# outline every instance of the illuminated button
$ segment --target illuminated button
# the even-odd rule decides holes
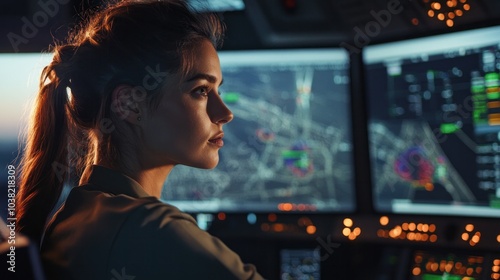
[[[467,224],[465,227],[466,231],[471,232],[474,230],[474,225],[472,224]]]
[[[308,234],[314,234],[316,231],[316,227],[312,225],[308,225],[310,226],[307,226],[306,231]]]
[[[349,227],[350,227],[354,224],[353,223],[352,219],[348,218],[345,218],[343,221],[344,226]]]
[[[414,231],[416,228],[416,224],[414,223],[410,223],[408,227],[410,231]]]
[[[250,224],[255,224],[257,221],[257,216],[253,213],[251,213],[247,215],[247,222]],[[224,214],[224,218],[225,218],[225,214],[223,213],[218,213],[220,214]]]
[[[413,267],[412,274],[415,276],[417,276],[421,274],[421,270],[420,267],[415,267],[414,269]]]
[[[439,264],[435,262],[436,263],[432,263],[431,266],[431,270],[435,272],[436,271],[438,270],[439,266]]]
[[[480,240],[480,236],[476,235],[474,235],[471,240],[472,241],[475,243],[478,243]]]
[[[470,268],[467,268],[466,272],[468,276],[471,276],[473,274],[474,270],[472,267],[468,267]]]
[[[218,219],[221,220],[225,220],[226,218],[226,214],[223,212],[221,212],[217,214]]]
[[[395,236],[399,236],[402,232],[402,228],[400,226],[396,226],[393,230]]]
[[[407,239],[411,241],[413,241],[415,238],[415,233],[411,232],[407,234]]]
[[[403,223],[402,225],[402,229],[406,231],[408,230],[408,223]]]
[[[439,270],[442,272],[446,271],[445,270],[446,265],[446,261],[445,260],[441,260],[439,267]]]
[[[435,233],[436,227],[434,224],[432,224],[430,225],[429,226],[429,232],[433,233],[434,231]]]
[[[380,217],[380,224],[383,226],[387,225],[389,222],[389,218],[387,216],[384,216]]]
[[[434,234],[429,237],[430,242],[436,242],[437,240],[437,235]]]
[[[431,4],[431,7],[435,10],[440,10],[441,8],[441,4],[437,2],[435,2]]]
[[[285,230],[285,228],[284,224],[278,223],[276,224],[274,224],[273,227],[273,231],[277,232],[281,232]]]
[[[422,234],[420,233],[416,233],[415,236],[415,240],[417,241],[421,241],[422,239]]]
[[[351,232],[348,237],[349,240],[355,240],[357,236],[352,232]]]
[[[469,238],[469,234],[467,233],[463,233],[462,236],[461,235],[463,241],[467,241]]]
[[[423,232],[428,232],[429,230],[429,225],[427,224],[423,224],[422,229]]]

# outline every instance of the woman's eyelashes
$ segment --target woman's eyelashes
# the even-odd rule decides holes
[[[195,97],[207,97],[210,91],[210,88],[207,86],[202,86],[193,90],[192,93]]]
[[[192,93],[195,97],[208,97],[209,93],[212,91],[214,91],[211,87],[207,86],[202,86],[193,90]],[[222,92],[220,89],[215,92],[215,93],[221,96]]]

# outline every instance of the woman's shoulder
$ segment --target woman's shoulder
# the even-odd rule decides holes
[[[190,215],[183,212],[173,205],[163,202],[157,198],[152,196],[136,196],[124,193],[113,193],[107,192],[97,189],[94,186],[86,185],[85,186],[75,187],[69,194],[64,207],[70,207],[89,209],[89,208],[100,209],[101,213],[106,212],[121,213],[125,215],[133,215],[132,219],[147,219],[145,220],[159,219],[164,221],[171,219],[181,219],[196,223]],[[79,211],[76,209],[70,212]]]

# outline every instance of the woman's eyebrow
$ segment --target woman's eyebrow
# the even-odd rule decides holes
[[[197,73],[186,80],[186,82],[190,82],[196,80],[203,79],[208,81],[212,83],[216,83],[217,79],[215,76],[209,74],[203,73]],[[219,85],[219,86],[223,84],[223,79],[222,79]]]

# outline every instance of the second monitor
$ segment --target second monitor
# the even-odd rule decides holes
[[[500,27],[484,28],[365,47],[364,57],[369,119],[368,117],[375,209],[383,212],[500,217]]]

